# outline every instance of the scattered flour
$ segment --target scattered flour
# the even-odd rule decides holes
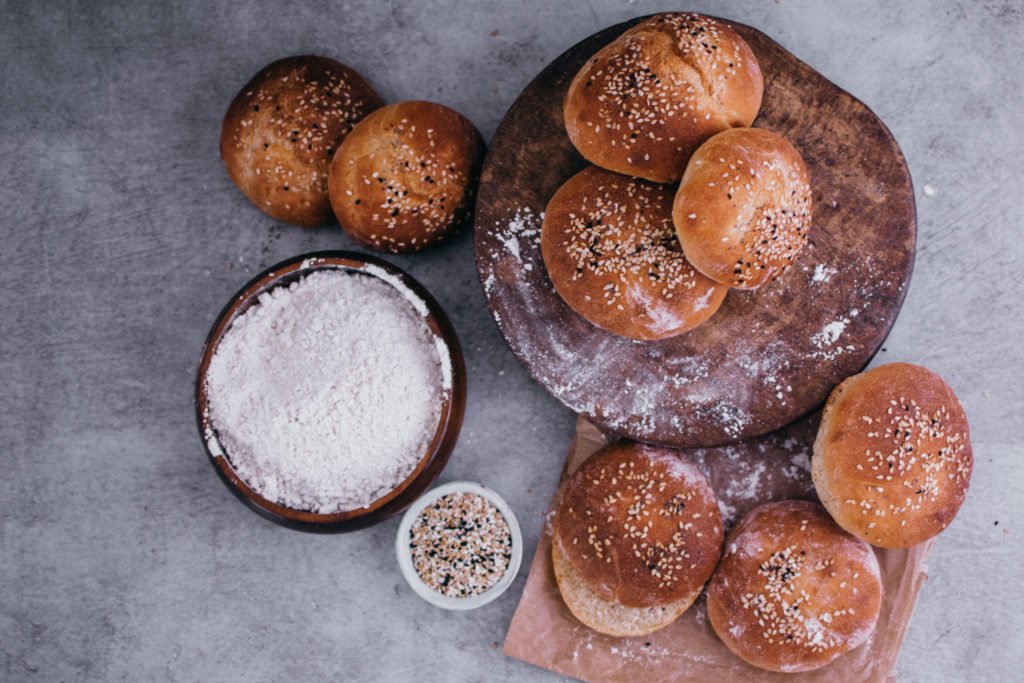
[[[812,354],[816,359],[831,360],[846,352],[856,350],[853,345],[842,346],[836,344],[850,322],[850,318],[844,317],[832,321],[827,324],[819,331],[811,336],[811,342],[818,350]],[[854,309],[851,313],[852,318],[859,314],[859,310]]]
[[[738,406],[722,400],[715,403],[711,409],[711,413],[716,417],[718,422],[730,437],[738,437],[749,422],[749,417],[746,412]]]
[[[836,269],[830,268],[820,263],[815,266],[811,280],[814,283],[828,282],[837,271]]]
[[[540,233],[540,223],[543,219],[543,212],[538,217],[528,208],[522,208],[517,211],[498,234],[506,252],[510,254],[518,261],[523,262],[520,240],[520,236],[526,240],[533,240],[539,243]],[[525,270],[532,270],[532,267]]]
[[[757,498],[759,488],[766,469],[765,462],[761,461],[751,468],[743,478],[734,479],[729,484],[725,492],[730,499],[749,500]]]
[[[505,239],[504,243],[507,252],[511,253],[517,260],[521,260],[518,238],[514,234]]]
[[[838,339],[845,329],[850,320],[844,318],[833,321],[824,326],[821,330],[812,337],[812,340],[818,348],[822,348],[833,345]]]

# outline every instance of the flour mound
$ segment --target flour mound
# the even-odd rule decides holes
[[[288,286],[277,287],[260,296],[257,303],[234,321],[217,346],[207,373],[209,416],[219,444],[242,481],[267,499],[294,509],[331,513],[362,508],[392,490],[410,474],[426,450],[439,422],[443,388],[442,350],[412,302],[392,286],[374,277],[338,270],[317,271]]]

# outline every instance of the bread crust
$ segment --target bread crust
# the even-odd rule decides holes
[[[954,519],[966,496],[974,462],[967,419],[959,400],[941,377],[923,367],[904,363],[891,363],[849,378],[834,389],[825,407],[814,447],[812,470],[814,484],[825,507],[843,528],[878,547],[897,548],[913,546],[937,535]]]
[[[451,108],[433,102],[405,101],[384,107],[366,117],[347,137],[336,154],[331,165],[329,183],[331,204],[343,229],[353,238],[374,249],[393,253],[418,251],[442,240],[467,223],[471,217],[474,195],[485,149],[483,138],[469,120]]]
[[[657,340],[681,334],[702,324],[717,311],[729,290],[701,274],[688,263],[679,246],[671,220],[672,188],[630,178],[591,166],[569,179],[555,194],[546,207],[541,233],[541,248],[545,267],[559,296],[584,319],[614,334],[638,340]]]
[[[871,546],[842,530],[819,504],[807,501],[782,501],[765,504],[749,512],[730,532],[721,561],[708,585],[708,617],[717,635],[732,652],[753,666],[773,671],[796,672],[819,668],[866,641],[875,628],[881,604],[882,587],[878,562]]]
[[[231,179],[254,205],[274,219],[305,227],[326,225],[334,222],[327,191],[327,175],[332,156],[353,126],[367,114],[383,105],[383,101],[362,76],[347,66],[329,58],[308,55],[285,58],[266,66],[246,84],[231,102],[222,124],[220,143],[221,156]]]
[[[556,516],[554,532],[574,572],[601,598],[629,608],[663,607],[698,594],[712,573],[721,553],[723,526],[714,490],[698,468],[675,451],[638,444],[623,443],[607,446],[588,458],[566,484]]]
[[[631,28],[588,60],[571,82],[564,103],[565,128],[572,142],[587,160],[606,169],[659,182],[678,182],[690,155],[705,139],[726,128],[751,125],[760,107],[763,93],[763,77],[755,56],[745,41],[729,26],[713,18],[693,13],[664,13],[650,17]]]
[[[688,609],[700,594],[700,589],[677,601],[663,606],[647,607],[626,607],[618,603],[606,600],[592,590],[572,568],[556,536],[552,541],[551,549],[553,569],[560,594],[572,614],[586,626],[607,635],[618,637],[641,636],[654,632],[672,623]]]
[[[762,128],[735,128],[715,135],[698,149],[688,163],[674,201],[673,220],[683,250],[694,267],[711,279],[734,288],[755,289],[771,281],[786,271],[806,244],[812,220],[812,205],[809,175],[801,155],[785,138]]]

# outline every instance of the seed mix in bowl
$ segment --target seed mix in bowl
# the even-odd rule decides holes
[[[483,496],[467,492],[454,492],[441,497],[423,509],[412,524],[410,531],[410,547],[413,566],[421,579],[428,587],[447,597],[469,597],[482,594],[494,587],[504,576],[510,564],[512,555],[512,537],[509,525],[503,514]]]

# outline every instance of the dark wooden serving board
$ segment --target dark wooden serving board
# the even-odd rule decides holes
[[[765,77],[765,100],[755,124],[786,136],[803,155],[812,176],[814,218],[809,243],[790,272],[757,292],[731,291],[717,314],[701,327],[679,337],[656,342],[636,342],[602,331],[574,313],[555,293],[544,269],[539,243],[540,218],[549,199],[563,182],[586,165],[563,130],[562,100],[570,82],[586,59],[639,20],[634,20],[603,30],[563,53],[526,87],[504,118],[495,135],[483,169],[476,208],[475,233],[477,267],[491,312],[512,350],[533,378],[569,407],[603,427],[633,439],[679,447],[718,446],[774,431],[821,406],[836,383],[864,368],[882,344],[898,314],[913,269],[916,217],[911,180],[903,155],[887,128],[867,107],[755,29],[733,23],[757,55]]]

